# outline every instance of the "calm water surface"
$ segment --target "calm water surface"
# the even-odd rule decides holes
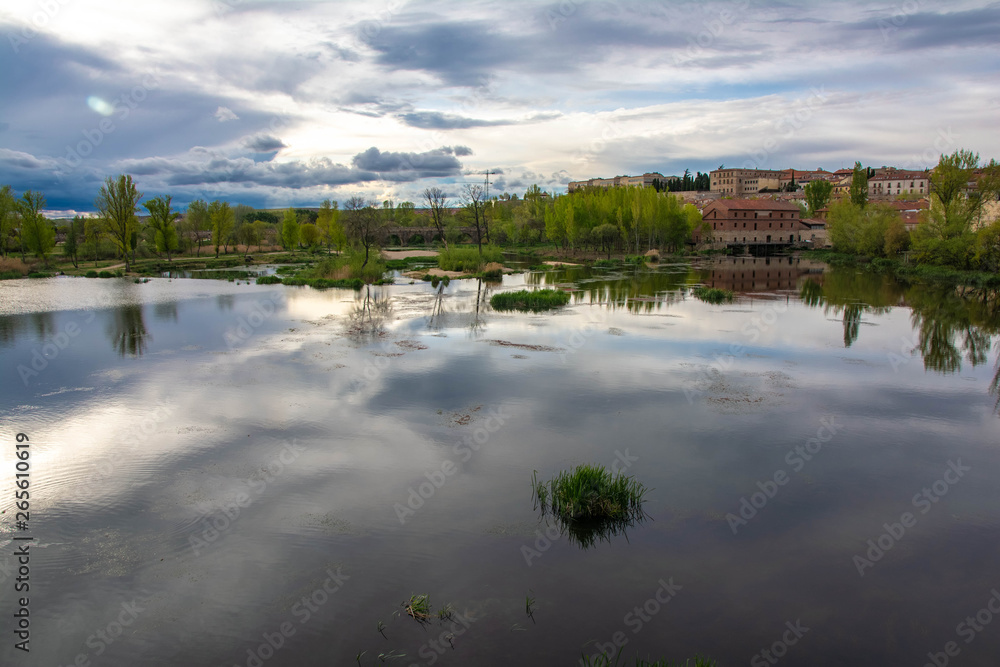
[[[707,653],[724,665],[767,664],[764,648],[788,665],[922,665],[954,641],[952,665],[995,665],[1000,654],[1000,621],[987,607],[1000,585],[1000,422],[996,412],[997,301],[784,259],[728,260],[712,268],[677,265],[635,275],[577,268],[505,277],[503,285],[468,281],[329,291],[200,280],[53,279],[0,282],[0,436],[4,442],[0,483],[0,605],[4,609],[0,664],[69,665],[80,657],[96,665],[335,665],[376,664],[380,654],[405,654],[388,664],[567,665],[618,642],[624,654],[679,659]],[[530,481],[587,461],[626,470],[648,486],[647,521],[586,547],[543,521],[532,505]],[[31,653],[13,649],[14,576],[14,436],[21,431],[31,437]],[[489,309],[489,295],[528,283],[574,290],[571,305],[553,314],[502,314]],[[400,605],[413,594],[429,594],[434,610],[453,605],[454,620],[417,624]],[[714,306],[694,300],[687,288],[697,282],[733,289],[741,295],[734,304]]]

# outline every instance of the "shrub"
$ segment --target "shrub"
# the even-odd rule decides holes
[[[88,270],[85,275],[86,278],[97,278],[98,274],[96,270]]]
[[[97,274],[97,277],[102,278],[113,278],[116,276],[109,271],[103,270]]]
[[[501,263],[491,262],[484,265],[480,274],[480,278],[497,280],[501,279],[503,274],[503,267]]]
[[[553,309],[567,304],[570,299],[569,293],[553,289],[532,290],[523,290],[512,292],[504,292],[491,296],[490,305],[496,310],[539,311]]]

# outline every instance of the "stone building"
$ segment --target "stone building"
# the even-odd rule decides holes
[[[741,169],[718,169],[710,172],[710,191],[737,196],[741,196],[749,194],[756,194],[764,190],[778,191],[784,172],[777,170]]]
[[[721,199],[707,204],[703,210],[703,223],[709,225],[712,243],[719,246],[732,245],[758,245],[798,243],[809,237],[810,227],[802,222],[800,206],[791,202],[766,199]],[[694,232],[694,243],[707,242],[700,229]]]

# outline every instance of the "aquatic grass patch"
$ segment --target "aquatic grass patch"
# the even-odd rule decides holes
[[[404,603],[406,613],[416,620],[422,622],[428,621],[431,617],[431,607],[428,594],[422,595],[411,595],[410,599]]]
[[[570,299],[569,293],[560,290],[550,289],[542,289],[540,290],[523,290],[511,292],[504,292],[496,294],[491,297],[490,304],[492,308],[499,311],[512,310],[537,312],[556,308],[567,305]]]
[[[268,275],[266,276],[260,276],[256,278],[256,284],[263,285],[282,284],[283,278],[279,276],[275,275]]]
[[[437,265],[437,258],[434,256],[411,256],[409,257],[383,260],[386,266],[390,270],[406,270],[415,267]]]
[[[502,263],[503,257],[501,249],[495,246],[483,246],[481,254],[478,247],[451,247],[440,252],[437,259],[439,268],[446,271],[457,271],[467,273],[479,273],[485,265],[491,263]]]
[[[359,278],[349,279],[304,278],[296,276],[284,278],[280,283],[290,286],[308,286],[317,289],[339,288],[359,290],[364,286],[365,282]]]
[[[692,290],[692,294],[698,299],[704,302],[715,305],[726,303],[732,303],[736,297],[734,291],[716,288],[712,288],[704,286],[698,286]]]
[[[648,489],[633,477],[611,472],[602,465],[585,464],[568,471],[561,471],[548,482],[540,482],[535,470],[532,481],[536,505],[541,507],[543,512],[549,512],[566,522],[638,519],[644,515],[642,505]]]

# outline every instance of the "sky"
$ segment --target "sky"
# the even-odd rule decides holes
[[[490,182],[491,194],[522,194],[532,184],[563,194],[569,181],[655,171],[668,175],[726,167],[830,169],[862,164],[923,168],[935,165],[940,154],[967,147],[987,159],[1000,155],[1000,2],[907,0],[799,2],[741,0],[669,2],[664,0],[444,1],[114,0],[0,0],[0,184],[44,192],[49,213],[89,212],[106,177],[130,173],[146,197],[171,194],[181,209],[194,199],[220,199],[261,208],[308,206],[354,196],[419,202],[424,188],[439,186],[454,199],[464,184]]]

